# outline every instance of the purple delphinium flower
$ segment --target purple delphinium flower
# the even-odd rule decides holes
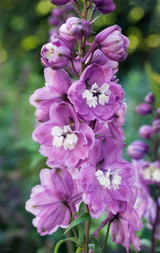
[[[76,110],[84,119],[88,120],[92,120],[97,119],[103,121],[112,121],[113,116],[116,112],[115,109],[116,109],[115,105],[121,102],[123,98],[124,92],[121,87],[121,86],[110,81],[113,75],[111,68],[107,67],[103,67],[96,64],[88,66],[82,74],[79,81],[75,81],[71,86],[68,92],[69,99],[74,105]]]
[[[42,64],[46,67],[50,67],[54,69],[60,69],[64,67],[68,62],[71,55],[71,45],[67,43],[67,41],[62,37],[58,35],[53,35],[51,38],[51,42],[48,43],[44,45],[43,46],[41,50],[41,58]]]
[[[40,175],[41,184],[33,188],[30,198],[26,203],[26,210],[30,212],[37,217],[33,220],[33,224],[37,229],[41,236],[42,235],[51,234],[57,230],[60,227],[66,228],[70,222],[71,213],[73,215],[76,211],[76,206],[81,200],[81,194],[78,190],[76,184],[73,180],[69,172],[63,167],[59,167],[51,170],[49,169],[45,169],[41,170]]]
[[[121,33],[121,29],[119,26],[115,25],[110,27],[109,27],[104,30],[98,34],[97,35],[95,38],[95,42],[93,43],[97,43],[98,46],[101,51],[110,59],[114,61],[122,61],[126,59],[127,57],[127,53],[126,53],[129,42],[128,38]]]
[[[151,139],[153,137],[154,131],[152,126],[148,125],[144,125],[142,126],[141,126],[139,130],[139,134],[142,138],[147,139]]]
[[[96,141],[96,143],[91,151],[90,164],[89,162],[82,165],[79,176],[78,181],[79,186],[83,193],[83,201],[88,205],[90,213],[93,218],[98,218],[103,214],[106,209],[111,211],[114,215],[115,214],[120,211],[125,211],[125,202],[130,200],[132,197],[132,191],[130,186],[134,183],[134,167],[129,163],[125,161],[121,158],[123,142],[121,141],[116,141],[112,138],[107,138],[105,142],[103,139],[103,145],[102,152],[100,152],[100,143]],[[96,160],[91,158],[96,156]],[[93,161],[96,161],[96,164],[93,164]],[[108,151],[108,156],[106,155]],[[98,157],[99,159],[97,164]]]
[[[107,14],[114,11],[116,7],[113,1],[114,0],[95,0],[93,1],[95,5],[96,5],[95,10],[97,10],[102,13],[105,14]]]
[[[139,159],[143,158],[145,154],[147,154],[149,150],[149,147],[145,142],[138,140],[133,142],[128,146],[127,151],[127,153],[131,158],[139,160],[137,159]]]
[[[152,109],[153,110],[152,106],[146,103],[143,103],[139,104],[136,108],[136,112],[141,115],[144,116],[152,113]]]
[[[35,106],[37,109],[36,114],[38,114],[37,119],[37,121],[43,122],[49,120],[49,110],[52,104],[56,102],[56,103],[68,100],[67,95],[68,90],[71,84],[71,81],[69,76],[66,71],[62,69],[60,70],[55,71],[48,67],[49,68],[45,68],[44,73],[46,83],[45,84],[46,86],[37,90],[31,95],[30,100],[31,105]]]
[[[44,155],[48,157],[47,165],[51,166],[55,166],[59,164],[63,163],[67,166],[71,167],[75,166],[82,160],[87,159],[89,152],[93,145],[95,140],[93,131],[88,125],[84,123],[80,123],[75,112],[73,108],[70,104],[63,102],[59,104],[56,103],[51,106],[50,111],[50,119],[48,122],[44,123],[37,127],[33,133],[33,139],[37,142],[41,144],[41,148],[40,152]]]
[[[160,133],[160,119],[155,119],[152,123],[153,128],[154,132],[158,133],[159,131]]]
[[[135,232],[141,230],[143,226],[142,222],[135,209],[134,210],[134,205],[136,197],[135,196],[137,195],[133,194],[135,195],[132,200],[127,203],[127,207],[126,211],[122,212],[118,212],[118,213],[114,215],[111,211],[105,221],[103,221],[99,228],[93,233],[96,237],[101,228],[103,228],[110,220],[111,224],[111,229],[112,241],[117,244],[120,244],[126,248],[127,252],[128,253],[129,253],[130,244],[130,240],[133,245],[135,251],[139,251],[140,249],[141,242],[139,238],[135,235]]]
[[[142,177],[145,182],[145,183],[150,184],[156,184],[160,185],[160,161],[156,161],[152,162],[147,162],[143,165],[141,170],[140,172]]]
[[[127,253],[129,253],[130,244],[130,240],[136,252],[140,250],[141,240],[136,236],[135,232],[141,230],[143,226],[142,222],[140,218],[134,208],[128,208],[126,212],[117,214],[115,221],[112,224],[111,233],[113,242],[117,244],[121,244],[122,246],[126,247]]]
[[[154,103],[155,101],[155,95],[151,92],[149,92],[145,97],[144,101],[147,103]]]
[[[61,26],[59,31],[61,36],[68,40],[77,39],[79,40],[82,39],[83,36],[88,36],[90,32],[90,22],[86,20],[75,17],[69,17],[71,18],[67,19],[66,23]]]
[[[139,179],[141,180],[143,184],[148,185],[160,185],[160,161],[156,161],[152,162],[146,161],[142,159],[140,160],[134,160],[133,158],[133,162],[136,168],[136,170],[138,170]]]
[[[144,217],[146,218],[147,222],[147,228],[151,229],[152,231],[155,221],[156,221],[155,233],[154,236],[157,240],[160,240],[160,198],[159,196],[157,203],[157,205],[152,199],[152,203],[150,203],[149,207],[148,205],[147,211]],[[157,221],[156,219],[156,215],[157,216],[158,216]],[[158,215],[157,214],[158,211]]]
[[[160,118],[160,108],[157,108],[156,113],[157,113],[157,117]]]
[[[116,107],[115,112],[113,116],[113,120],[110,122],[108,122],[108,125],[111,133],[113,137],[114,138],[123,139],[124,141],[125,137],[124,132],[122,127],[120,127],[124,124],[125,120],[124,116],[125,114],[126,108],[126,104],[121,102],[121,103],[117,104],[119,105],[113,105]]]
[[[135,160],[133,159],[132,161],[135,167],[135,181],[134,186],[137,190],[137,197],[135,202],[134,207],[140,218],[142,218],[145,214],[148,208],[152,202],[152,199],[150,195],[150,191],[149,188],[144,180],[143,175],[143,170],[142,168],[148,164],[145,160],[141,159],[142,160]]]
[[[72,0],[50,0],[50,1],[53,5],[57,5],[58,6],[66,4]]]
[[[117,73],[119,64],[117,61],[113,61],[111,60],[102,53],[101,50],[97,49],[93,54],[93,55],[92,59],[90,63],[94,64],[93,63],[103,66],[101,65],[105,65],[111,68],[114,76]],[[90,57],[91,56],[89,56],[85,63],[87,63],[89,61]],[[113,80],[117,77],[113,76],[112,78]]]

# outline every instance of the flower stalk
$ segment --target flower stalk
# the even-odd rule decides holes
[[[105,238],[104,243],[100,252],[101,253],[103,253],[105,249],[107,242],[109,234],[111,223],[111,221],[109,221],[106,234]]]

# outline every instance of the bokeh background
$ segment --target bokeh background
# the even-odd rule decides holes
[[[29,197],[31,188],[39,182],[39,171],[46,167],[45,160],[38,152],[39,145],[33,142],[32,138],[32,134],[35,124],[34,108],[29,103],[29,96],[38,88],[44,86],[43,68],[40,62],[40,50],[43,44],[47,42],[48,38],[49,25],[47,20],[53,6],[50,4],[49,0],[0,0],[0,113],[0,224],[0,252],[25,253],[48,253],[53,251],[56,241],[62,238],[63,234],[63,230],[59,229],[54,235],[50,236],[40,237],[32,225],[32,220],[33,216],[25,211],[25,202]],[[150,118],[144,118],[135,114],[135,106],[139,103],[143,101],[144,96],[150,90],[156,93],[157,101],[160,105],[160,0],[115,0],[117,8],[113,13],[103,16],[96,20],[94,29],[98,32],[107,26],[117,24],[121,26],[124,34],[128,36],[130,40],[130,44],[128,52],[129,56],[127,60],[120,64],[120,69],[118,76],[126,94],[126,102],[128,106],[124,128],[126,137],[126,145],[137,138],[139,139],[137,131],[142,123],[149,122]],[[150,233],[147,229],[140,232],[143,244],[141,252],[148,252],[148,241]],[[109,239],[108,252],[125,252],[124,248],[111,244]],[[71,244],[65,244],[61,247],[59,252],[74,252]],[[102,239],[105,230],[103,230],[100,235]],[[124,157],[129,159],[126,155],[124,150]]]

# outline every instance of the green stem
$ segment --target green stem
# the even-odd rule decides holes
[[[89,235],[90,224],[90,220],[86,220],[88,221],[85,221],[84,234],[83,246],[83,250],[82,253],[88,253],[88,249]],[[86,204],[85,207],[86,212],[89,212],[88,207]]]
[[[158,158],[158,154],[159,140],[159,135],[157,132],[155,138],[156,138],[155,141],[154,150],[155,160],[159,159]]]
[[[93,57],[93,55],[95,51],[96,50],[93,50],[88,61],[85,65],[86,68],[91,62]]]
[[[72,230],[74,235],[77,240],[79,239],[77,235],[76,231],[73,226]]]
[[[82,38],[81,47],[81,58],[83,58],[85,54],[86,40],[86,38],[84,37]],[[83,74],[82,73],[85,68],[85,62],[82,62],[81,65],[81,73],[79,74]]]
[[[83,17],[82,15],[83,19],[87,19],[87,10],[88,12],[87,7],[87,0],[84,0],[84,8]]]
[[[68,239],[65,243],[67,248],[67,252],[74,253],[73,241],[72,243],[72,241],[68,241]],[[65,237],[68,238],[72,237],[71,236],[71,231],[68,231]]]
[[[74,0],[75,4],[76,10],[80,17],[82,17],[82,14],[78,4],[77,0]]]
[[[72,68],[78,78],[79,77],[81,76],[79,74],[76,70],[72,59],[70,57],[70,63],[71,61]]]
[[[104,243],[102,248],[100,252],[101,253],[103,253],[105,249],[108,238],[110,228],[111,224],[111,220],[108,224],[106,235]]]

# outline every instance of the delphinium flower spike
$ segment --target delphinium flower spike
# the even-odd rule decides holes
[[[135,206],[138,213],[140,217],[144,217],[148,223],[147,226],[151,231],[151,253],[154,253],[157,242],[160,238],[159,234],[160,232],[160,155],[159,151],[160,145],[159,141],[160,125],[160,120],[159,109],[156,105],[156,98],[154,94],[150,92],[150,93],[146,95],[144,99],[145,103],[141,103],[140,105],[136,107],[136,112],[144,117],[151,115],[153,117],[151,118],[152,124],[150,125],[142,125],[139,130],[139,136],[145,140],[139,140],[135,141],[128,146],[127,153],[131,158],[136,169],[136,180],[135,184],[139,189],[137,198]]]
[[[52,169],[43,169],[40,174],[41,184],[33,188],[30,199],[26,204],[26,209],[36,216],[33,223],[41,235],[51,234],[61,227],[71,229],[76,219],[77,225],[84,221],[84,236],[79,228],[79,239],[74,229],[76,247],[84,253],[92,252],[96,249],[93,244],[90,249],[90,220],[99,218],[102,214],[106,214],[106,218],[95,234],[105,225],[109,222],[107,233],[108,237],[110,226],[112,231],[112,239],[114,243],[121,244],[129,251],[131,241],[136,251],[139,251],[140,241],[134,233],[141,228],[142,224],[134,206],[137,194],[137,189],[135,185],[135,169],[133,165],[122,158],[125,137],[122,127],[124,120],[126,105],[124,101],[124,92],[116,76],[118,70],[119,62],[124,61],[127,57],[128,38],[122,34],[122,30],[117,24],[105,29],[93,37],[94,13],[99,12],[104,15],[115,10],[114,0],[84,0],[83,6],[76,0],[72,1],[66,0],[50,0],[55,5],[61,5],[60,9],[54,8],[49,21],[52,26],[60,25],[59,29],[41,49],[41,61],[44,67],[45,86],[35,91],[30,98],[30,102],[36,109],[36,118],[37,124],[33,134],[33,139],[40,144],[40,153],[47,158],[47,165]],[[68,17],[63,25],[58,19],[68,7],[67,3],[77,11],[77,16]],[[148,149],[142,144],[141,154],[147,153]],[[104,252],[105,242],[103,246],[99,246],[99,251]],[[158,123],[153,125],[157,129]],[[134,154],[138,152],[134,147]]]

